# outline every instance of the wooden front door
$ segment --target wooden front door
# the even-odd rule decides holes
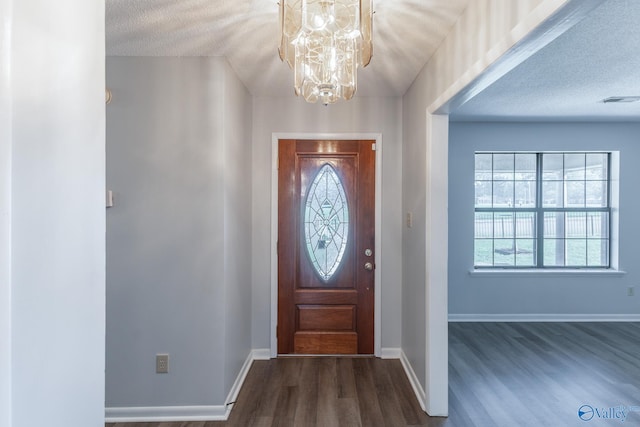
[[[374,299],[375,161],[374,140],[331,141],[309,140],[279,140],[278,193],[278,354],[374,354]]]

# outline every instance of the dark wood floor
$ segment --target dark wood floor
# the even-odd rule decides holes
[[[578,418],[578,411],[583,404],[599,409],[620,406],[640,406],[640,323],[460,323],[450,325],[449,393],[451,426],[597,426],[618,425],[619,420],[593,418],[588,423]],[[623,425],[640,426],[640,412],[631,412]]]
[[[431,418],[422,413],[399,361],[361,358],[288,358],[255,362],[241,391],[228,422],[134,423],[106,424],[110,427],[314,426],[418,426],[451,427],[601,426],[618,425],[622,420],[598,418],[608,408],[624,407],[626,419],[623,425],[640,426],[640,323],[451,323],[449,333],[449,392],[450,414],[449,418]],[[585,404],[598,410],[587,423],[579,418],[578,411]]]

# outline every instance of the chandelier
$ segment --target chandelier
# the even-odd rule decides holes
[[[294,85],[296,95],[301,96],[308,102],[314,103],[319,100],[324,104],[334,103],[339,99],[350,100],[357,90],[357,67],[367,67],[372,57],[372,0],[280,0],[281,44],[279,48],[280,58],[288,63],[294,71]]]

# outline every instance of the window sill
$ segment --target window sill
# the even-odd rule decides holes
[[[613,269],[498,269],[488,268],[486,269],[473,269],[469,271],[469,275],[476,277],[508,277],[513,276],[526,277],[570,277],[603,276],[623,276],[627,274],[626,271]]]

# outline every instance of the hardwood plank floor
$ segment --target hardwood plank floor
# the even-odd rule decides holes
[[[603,414],[602,409],[620,406],[627,407],[626,425],[640,425],[640,412],[629,411],[630,407],[640,406],[640,323],[451,323],[449,335],[450,422],[450,426],[586,426],[585,421],[579,418],[578,412],[582,405],[589,405]],[[590,425],[616,425],[622,420],[601,418],[595,413]]]
[[[107,424],[106,427],[319,426],[425,426],[429,427],[598,426],[618,425],[622,418],[604,418],[609,408],[625,409],[617,414],[626,417],[623,425],[640,425],[640,323],[450,323],[449,328],[449,392],[450,414],[449,418],[431,418],[422,412],[399,361],[368,358],[286,358],[254,362],[228,422],[128,423]],[[593,409],[583,408],[583,418],[593,417],[588,424],[579,418],[578,411],[585,404]]]

